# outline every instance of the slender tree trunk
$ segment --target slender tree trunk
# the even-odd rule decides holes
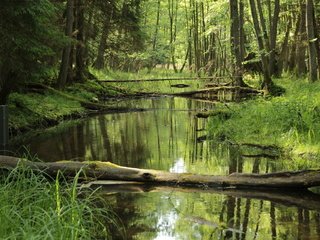
[[[317,52],[316,43],[317,39],[315,39],[314,18],[314,4],[313,0],[307,0],[306,5],[306,14],[307,34],[309,46],[309,81],[312,82],[316,81],[318,79],[317,72],[317,67],[318,69],[317,62]]]
[[[68,44],[63,50],[61,64],[60,63],[60,68],[58,80],[58,86],[60,89],[64,88],[67,82],[68,74],[70,63],[70,56],[72,44],[68,42]],[[68,0],[67,4],[66,15],[66,24],[65,35],[69,37],[71,40],[72,36],[73,27],[74,19],[74,0]]]
[[[272,24],[270,27],[270,50],[269,63],[269,67],[270,75],[272,75],[276,74],[276,63],[277,65],[276,56],[276,48],[277,32],[279,19],[280,7],[280,0],[275,0],[274,13],[271,21],[271,19],[270,18],[270,23]]]
[[[170,33],[170,45],[171,59],[173,67],[175,72],[178,72],[175,62],[175,48],[174,44],[175,44],[176,37],[177,11],[178,6],[177,2],[174,1],[176,0],[168,0],[168,11],[169,15]]]
[[[288,49],[289,37],[291,28],[291,24],[289,20],[289,23],[287,25],[285,37],[281,47],[280,58],[279,57],[278,70],[278,71],[280,75],[283,71],[283,69],[287,69],[288,65]]]
[[[257,13],[259,17],[261,28],[262,33],[264,41],[264,47],[267,52],[271,51],[270,50],[270,46],[269,37],[266,25],[266,21],[264,16],[263,11],[261,0],[256,0],[257,4],[256,4],[258,12]],[[269,1],[271,0],[267,0]]]
[[[98,51],[97,58],[93,66],[97,69],[103,69],[105,65],[104,52],[105,54],[106,45],[109,29],[109,19],[105,19],[105,20],[102,32],[99,46]]]
[[[153,51],[157,50],[156,49],[158,34],[159,26],[160,18],[160,14],[161,0],[158,0],[157,5],[157,13],[156,26],[153,38]]]
[[[291,42],[291,46],[288,58],[288,66],[287,70],[292,71],[294,71],[296,64],[296,51],[298,42],[299,28],[300,24],[302,20],[301,19],[301,14],[299,13],[295,26],[295,30],[292,43]]]
[[[306,73],[306,65],[305,60],[306,56],[306,40],[307,42],[306,33],[306,9],[305,4],[302,0],[300,3],[301,16],[300,21],[300,23],[298,37],[296,53],[296,62],[297,60],[296,74],[297,76],[301,76]]]
[[[17,77],[18,77],[15,73],[8,69],[6,65],[0,65],[0,105],[6,105],[7,103],[8,97],[13,89],[16,82]]]
[[[230,0],[230,9],[231,27],[230,32],[231,40],[231,44],[232,54],[235,60],[235,63],[233,63],[234,69],[233,73],[236,83],[237,86],[243,86],[245,85],[242,78],[243,71],[242,64],[241,54],[240,37],[240,30],[239,11],[239,7],[238,0]]]
[[[244,22],[244,5],[243,0],[239,0],[239,26],[240,50],[240,55],[241,61],[242,63],[246,54],[245,51],[245,39]]]
[[[265,53],[266,51],[265,47],[264,45],[258,18],[256,7],[255,0],[250,0],[250,5],[252,17],[254,25],[254,27],[258,43],[259,49],[261,53],[261,58],[263,71],[264,79],[261,87],[268,93],[269,93],[270,89],[271,88],[273,83],[272,82],[269,70],[269,66],[268,59]]]
[[[85,80],[86,74],[87,68],[86,70],[84,55],[85,51],[84,42],[84,8],[85,10],[84,1],[82,0],[77,0],[77,5],[75,6],[76,12],[76,17],[77,29],[78,33],[77,34],[77,38],[76,57],[75,76],[75,80],[78,82],[84,82]]]

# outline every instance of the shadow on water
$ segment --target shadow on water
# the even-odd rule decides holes
[[[262,173],[286,170],[287,166],[285,161],[248,149],[244,151],[239,147],[220,144],[206,140],[207,119],[195,118],[195,111],[214,109],[215,105],[212,101],[204,100],[198,101],[190,99],[167,97],[135,100],[123,102],[119,102],[119,106],[148,108],[149,111],[129,113],[111,114],[97,116],[39,136],[25,140],[32,154],[36,154],[47,162],[66,159],[110,161],[117,164],[134,167],[159,169],[174,172],[190,172],[204,174],[219,174],[224,175],[236,172]],[[111,186],[102,186],[101,193],[121,219],[128,239],[301,239],[320,238],[320,200],[318,195],[308,191],[286,192],[270,191],[238,190],[232,189],[226,190],[154,187],[141,185]],[[115,230],[114,239],[118,238]]]

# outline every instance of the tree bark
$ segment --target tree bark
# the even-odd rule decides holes
[[[250,174],[234,173],[227,176],[215,176],[186,173],[172,173],[163,171],[123,167],[109,162],[101,162],[97,161],[87,162],[80,162],[66,161],[46,163],[42,162],[32,162],[27,160],[6,156],[0,156],[0,168],[10,170],[18,166],[25,166],[35,170],[39,170],[44,173],[56,179],[58,172],[62,172],[66,177],[74,177],[80,171],[81,178],[85,180],[116,180],[132,182],[139,182],[158,185],[169,185],[190,186],[201,187],[205,186],[210,187],[221,187],[226,188],[230,187],[245,188],[293,188],[307,188],[320,185],[320,170],[309,170],[293,172],[283,172],[263,174]]]
[[[106,43],[108,35],[109,29],[108,31],[109,23],[109,19],[105,19],[104,25],[103,28],[99,45],[97,58],[93,66],[94,68],[99,69],[103,69],[105,65],[105,62],[104,55],[106,47]]]
[[[244,42],[240,41],[240,32],[242,28],[240,25],[240,20],[239,7],[238,0],[230,0],[230,9],[231,27],[230,31],[231,41],[231,45],[232,55],[236,62],[232,64],[234,69],[233,73],[235,81],[237,86],[245,86],[242,75],[243,75],[243,71],[241,55],[241,50],[243,47],[239,44]]]
[[[263,39],[260,26],[259,23],[256,5],[254,0],[250,0],[250,5],[253,22],[254,27],[258,43],[259,49],[261,55],[261,59],[263,70],[264,79],[261,87],[268,92],[269,92],[272,85],[273,84],[271,78],[269,69],[269,65],[268,58],[266,55],[266,51],[267,49],[265,48]]]
[[[270,27],[270,47],[269,66],[269,70],[271,75],[277,74],[276,71],[276,47],[277,32],[279,19],[280,7],[280,0],[275,0],[274,13],[272,19],[270,21],[272,25]]]
[[[68,42],[68,44],[63,50],[62,57],[62,61],[61,61],[59,74],[58,81],[58,86],[60,89],[64,88],[67,82],[68,74],[70,63],[70,56],[72,44]],[[66,15],[66,24],[65,35],[71,39],[72,37],[73,26],[74,20],[74,0],[68,0],[67,4]]]
[[[85,64],[84,53],[85,53],[84,38],[84,20],[85,22],[84,15],[84,10],[85,8],[83,0],[77,0],[77,5],[75,6],[76,12],[76,27],[78,32],[77,35],[77,39],[76,56],[75,77],[76,82],[84,82],[87,71]]]
[[[296,71],[296,75],[300,77],[304,74],[306,73],[306,65],[305,61],[306,55],[306,10],[305,4],[302,0],[300,3],[300,7],[301,11],[299,31],[298,36],[296,48],[296,60],[297,64]]]
[[[316,81],[318,79],[317,72],[318,67],[317,64],[317,52],[316,43],[317,39],[315,39],[315,35],[314,22],[315,21],[314,16],[314,5],[313,0],[307,0],[306,5],[306,14],[307,34],[309,46],[309,81],[312,82]]]

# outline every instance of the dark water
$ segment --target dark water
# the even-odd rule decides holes
[[[156,98],[154,99],[134,100],[118,104],[133,107],[146,107],[149,111],[128,113],[103,115],[90,118],[75,125],[59,128],[31,139],[26,140],[32,153],[47,161],[52,161],[65,159],[110,161],[117,164],[134,167],[159,169],[174,172],[189,172],[207,174],[228,174],[234,172],[262,173],[286,169],[289,163],[285,160],[262,157],[258,149],[241,149],[206,141],[207,120],[194,117],[196,111],[215,108],[215,103],[178,98]],[[208,189],[154,188],[143,186],[103,186],[103,195],[108,201],[121,220],[126,239],[272,239],[320,239],[320,197],[308,191],[286,192],[269,191],[229,190]],[[114,239],[121,238],[114,232]]]

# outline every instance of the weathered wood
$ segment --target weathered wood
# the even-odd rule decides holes
[[[132,181],[159,185],[177,185],[194,186],[217,187],[228,188],[226,187],[249,188],[307,188],[320,185],[320,170],[309,170],[293,172],[283,172],[264,174],[240,174],[236,173],[226,176],[219,176],[203,175],[188,173],[173,173],[149,169],[143,169],[124,167],[107,162],[91,161],[93,162],[82,162],[64,161],[47,163],[41,162],[33,162],[23,159],[6,156],[0,156],[0,168],[5,169],[12,169],[20,164],[38,170],[42,171],[50,176],[55,177],[60,170],[66,176],[74,177],[81,169],[81,177],[87,180],[109,180]]]
[[[202,89],[191,91],[182,92],[178,93],[173,93],[170,95],[185,96],[191,96],[197,94],[218,93],[220,91],[238,91],[239,93],[246,94],[264,94],[264,90],[260,90],[252,88],[247,87],[231,86],[226,86],[222,85],[224,86],[213,87]]]
[[[126,79],[108,80],[98,80],[99,82],[106,83],[118,83],[143,82],[148,82],[167,81],[190,81],[205,80],[222,79],[226,77],[177,77],[175,78],[164,78],[146,79]]]

